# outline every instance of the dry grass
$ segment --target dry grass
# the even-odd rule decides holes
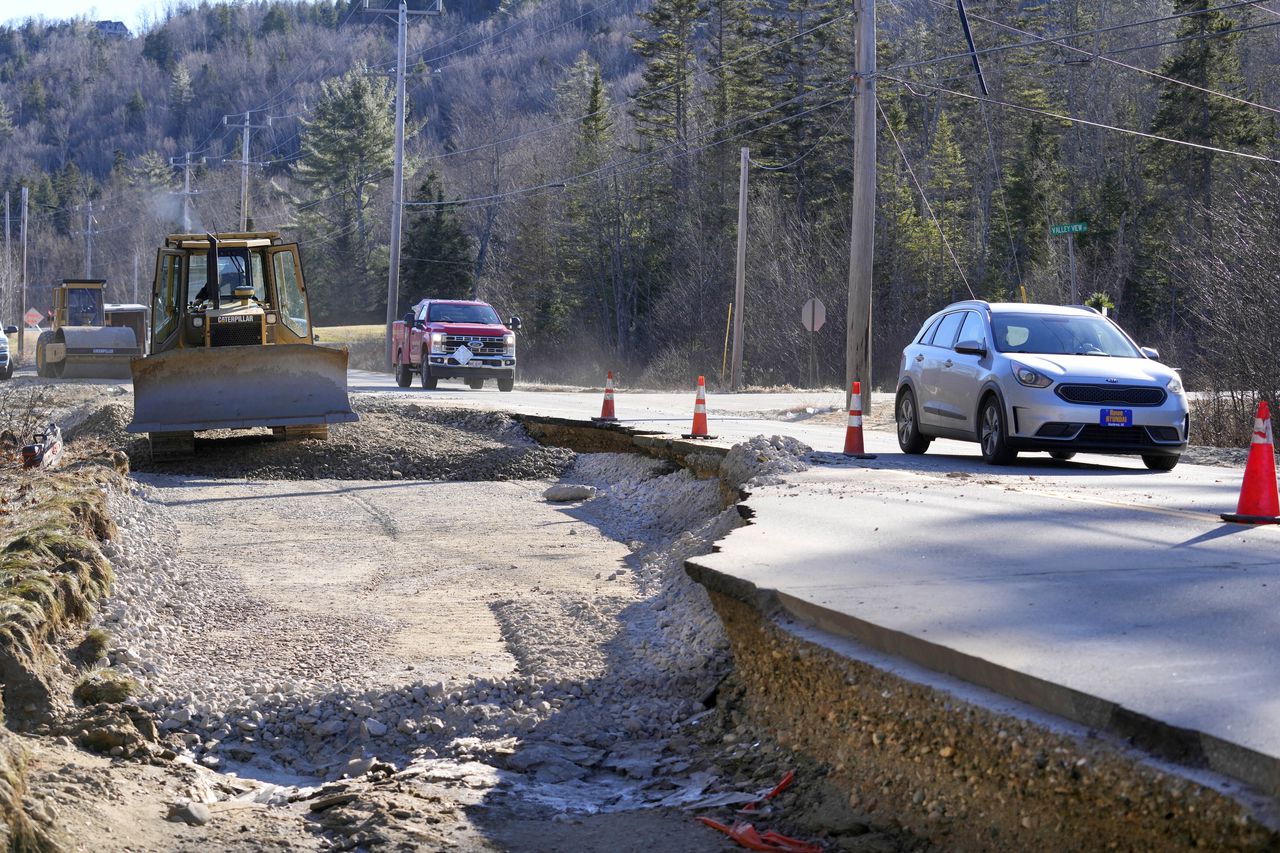
[[[103,703],[117,704],[127,700],[138,692],[140,686],[134,679],[111,670],[98,670],[83,677],[77,684],[73,692],[73,697],[82,704],[88,706]]]
[[[349,352],[349,366],[358,369],[380,372],[384,370],[386,332],[384,325],[356,325],[350,326],[317,327],[315,331],[319,336],[319,344],[329,346],[346,345]]]
[[[384,341],[386,332],[383,325],[363,325],[316,327],[315,331],[320,337],[320,343],[350,343],[369,340],[375,340],[380,343]]]

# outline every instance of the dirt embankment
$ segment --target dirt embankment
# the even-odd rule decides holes
[[[122,486],[128,463],[122,454],[91,447],[84,453],[69,451],[60,470],[22,470],[10,446],[0,467],[0,616],[0,712],[5,722],[0,734],[0,840],[15,849],[40,849],[53,843],[42,825],[28,816],[25,809],[27,750],[11,731],[49,731],[74,725],[79,714],[71,698],[77,667],[59,651],[58,640],[78,637],[101,599],[109,592],[113,570],[99,547],[117,534],[106,508],[107,491]]]

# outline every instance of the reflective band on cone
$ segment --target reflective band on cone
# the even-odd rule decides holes
[[[850,456],[854,459],[876,459],[876,455],[867,452],[867,448],[863,447],[863,383],[855,382],[849,400],[849,424],[845,429],[845,456]]]
[[[861,383],[856,381],[852,384],[851,395],[851,404],[849,413],[843,454],[848,457],[857,458],[876,458],[873,454],[865,454],[864,441],[862,432],[863,422],[861,400]]]
[[[1223,520],[1236,523],[1265,524],[1280,523],[1280,494],[1277,489],[1277,481],[1269,406],[1265,400],[1259,404],[1236,512],[1221,515]]]
[[[705,398],[705,376],[699,376],[691,433],[682,434],[684,438],[695,439],[710,439],[716,437],[709,434]]]
[[[616,422],[614,403],[614,387],[612,371],[608,371],[601,414],[594,420],[605,422]]]

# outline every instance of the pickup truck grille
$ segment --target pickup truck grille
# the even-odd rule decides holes
[[[504,355],[506,350],[503,336],[462,336],[448,335],[444,338],[443,351],[447,354],[455,352],[459,346],[467,345],[475,355]],[[478,350],[470,345],[472,341],[478,341],[482,344]]]
[[[263,345],[263,326],[264,322],[262,316],[257,316],[250,321],[238,322],[214,321],[210,327],[210,345],[215,347],[222,346],[240,346]]]

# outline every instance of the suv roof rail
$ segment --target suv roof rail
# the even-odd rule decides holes
[[[954,307],[969,306],[974,307],[989,308],[989,300],[976,299],[962,300],[952,303],[946,307]]]

